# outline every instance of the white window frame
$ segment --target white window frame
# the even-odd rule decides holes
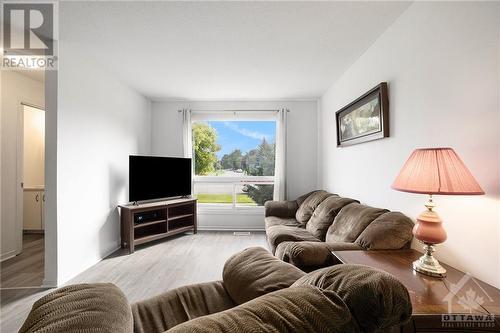
[[[215,185],[232,183],[232,204],[198,203],[199,210],[203,212],[255,212],[261,214],[264,210],[264,206],[251,206],[237,205],[236,186],[242,184],[275,185],[275,176],[240,176],[236,177],[214,176],[200,176],[194,175],[194,165],[196,162],[191,151],[191,156],[193,156],[193,196],[196,184],[213,184]],[[196,122],[203,121],[272,121],[277,122],[277,112],[280,110],[235,110],[215,111],[201,110],[197,111],[191,110],[189,121],[191,125]],[[188,143],[192,148],[192,141]],[[279,133],[276,129],[276,135]]]
[[[265,206],[252,206],[238,205],[237,203],[236,186],[244,184],[257,185],[274,185],[274,176],[247,176],[235,177],[213,176],[194,176],[193,181],[194,185],[199,184],[212,184],[216,185],[225,184],[232,184],[232,204],[201,203],[198,203],[198,207],[202,210],[211,211],[263,211]]]

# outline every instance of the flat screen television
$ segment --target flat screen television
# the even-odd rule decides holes
[[[129,155],[129,201],[133,202],[138,201],[149,200],[173,197],[186,196],[191,194],[192,171],[191,166],[191,158],[164,157],[150,156],[139,156]]]

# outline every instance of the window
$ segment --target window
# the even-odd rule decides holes
[[[198,198],[198,203],[206,207],[235,209],[242,208],[249,208],[263,206],[265,201],[273,200],[275,171],[276,143],[276,119],[263,117],[259,119],[253,118],[249,120],[219,119],[213,115],[209,117],[193,117],[191,122],[192,138],[192,150],[194,169],[194,195]]]

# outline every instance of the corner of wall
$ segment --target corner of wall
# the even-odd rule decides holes
[[[498,112],[498,124],[500,124],[500,2],[497,2],[497,18],[498,26],[497,30],[498,40],[498,53],[497,58],[498,58],[497,62],[498,70],[497,82],[498,88],[498,106],[497,104]],[[497,276],[498,276],[498,285],[500,285],[500,247],[498,247],[498,256],[499,260]],[[498,228],[497,232],[498,238],[497,244],[500,244],[500,223],[496,223]],[[498,143],[498,165],[500,165],[500,143]],[[500,205],[498,205],[497,219],[500,222]],[[500,183],[499,181],[497,191],[500,195]],[[499,172],[498,179],[500,179],[500,169],[499,167],[498,174]],[[499,133],[500,131],[500,125],[499,126]]]
[[[322,158],[323,154],[322,150],[323,148],[323,126],[322,128],[323,112],[321,106],[321,96],[316,101],[317,123],[316,125],[317,127],[317,181],[316,188],[323,188],[323,162]]]
[[[58,163],[58,90],[58,71],[49,71],[45,76],[45,101],[46,117],[45,172],[45,195],[46,199],[45,206],[45,259],[44,286],[58,286],[58,244],[58,226],[57,201],[58,183],[57,179]]]
[[[148,145],[148,154],[152,154],[153,146],[152,148],[153,140],[153,135],[152,131],[153,125],[153,100],[149,98],[144,96],[147,102],[147,114],[148,120],[147,118],[149,135],[148,137],[149,141],[147,145]]]

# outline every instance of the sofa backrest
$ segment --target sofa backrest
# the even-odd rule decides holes
[[[164,332],[173,327],[191,319],[223,311],[236,306],[225,289],[223,281],[212,281],[208,282],[187,285],[167,291],[156,296],[139,301],[131,305],[134,322],[134,328],[133,333],[145,333]]]
[[[319,191],[324,191],[322,190],[314,190],[302,195],[295,200],[295,201],[299,207],[311,194],[312,194]]]
[[[314,236],[322,241],[325,241],[326,234],[328,229],[332,224],[335,218],[342,208],[347,205],[354,202],[359,202],[353,199],[340,197],[337,195],[331,195],[323,200],[316,208],[313,213],[306,225],[306,229]]]
[[[376,208],[360,204],[355,202],[347,205],[342,208],[335,218],[332,224],[328,229],[325,240],[328,242],[354,242],[365,229],[368,225],[381,215],[389,211],[385,209]]]
[[[412,230],[414,225],[411,219],[405,215],[399,212],[387,212],[378,217],[366,227],[356,240],[355,242],[365,249],[368,250],[376,250],[399,249],[409,246],[413,237]]]
[[[351,333],[360,332],[359,328],[348,307],[344,302],[335,292],[321,289],[307,285],[277,291],[260,297],[228,310],[210,315],[197,318],[174,327],[165,333],[183,333],[187,332],[206,333],[218,332],[223,333],[239,332],[243,333],[266,332],[304,332],[327,333]]]
[[[328,192],[323,190],[319,190],[311,192],[302,202],[302,196],[300,202],[298,209],[295,216],[297,221],[304,225],[308,222],[317,206],[324,200],[328,197],[334,195],[334,194]]]

